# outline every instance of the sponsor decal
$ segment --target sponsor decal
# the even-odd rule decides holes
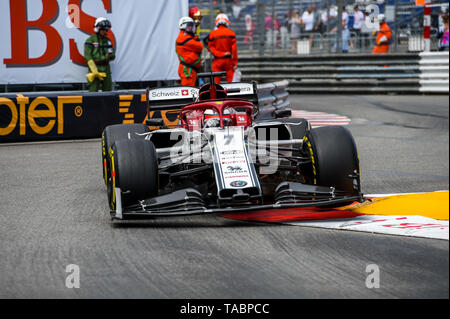
[[[161,111],[151,111],[149,115],[150,120],[151,119],[159,119],[159,118],[163,119],[164,125],[170,127],[170,126],[174,126],[178,124],[180,111],[178,110],[163,110]],[[153,129],[157,129],[160,127],[150,127],[151,131]],[[145,120],[143,123],[145,124]]]
[[[184,98],[194,97],[198,95],[198,89],[196,88],[182,88],[178,87],[176,88],[169,88],[155,89],[150,91],[149,94],[149,100],[166,100]]]
[[[230,186],[235,187],[245,187],[248,183],[244,181],[234,181],[230,183]]]
[[[81,106],[76,106],[74,112],[76,117],[81,117],[83,113],[83,110]]]
[[[81,32],[87,34],[92,34],[92,27],[97,19],[82,10],[80,0],[68,0],[60,9],[61,1],[53,0],[48,0],[39,2],[42,7],[40,15],[32,20],[28,18],[29,10],[37,9],[35,5],[29,8],[30,4],[26,1],[9,1],[11,26],[10,30],[11,46],[11,56],[2,60],[6,67],[19,67],[46,66],[56,64],[63,54],[64,47],[63,38],[65,34],[64,30],[56,27],[54,23],[65,10],[68,14],[67,18],[70,22],[70,25],[77,28]],[[31,57],[29,53],[32,45],[29,40],[28,33],[30,29],[37,30],[44,35],[46,45],[42,55],[38,57]],[[83,56],[79,51],[75,39],[69,38],[69,53],[70,59],[73,63],[85,66],[86,62]],[[112,9],[111,0],[103,0],[103,6],[107,13],[112,13]],[[107,36],[115,47],[115,36],[111,29]],[[98,48],[99,43],[95,42],[93,45]]]
[[[235,83],[230,83],[228,84],[222,84],[222,86],[226,89],[234,89],[239,88],[240,90],[240,92],[233,92],[227,94],[229,95],[244,95],[253,94],[253,86],[252,84],[244,83],[239,83],[233,84]]]
[[[60,96],[56,97],[56,104],[49,98],[41,96],[31,99],[21,94],[18,94],[15,103],[12,99],[0,97],[0,112],[11,115],[2,117],[7,120],[7,124],[3,123],[0,127],[0,136],[6,136],[12,133],[18,128],[19,130],[19,135],[23,136],[27,135],[27,131],[31,129],[35,133],[41,135],[45,135],[52,131],[56,127],[58,135],[64,135],[64,106],[67,104],[79,104],[83,103],[83,96]],[[74,111],[78,118],[83,115],[81,106],[77,106]]]
[[[219,154],[224,155],[230,155],[243,154],[243,150],[229,150],[227,151],[223,151]]]
[[[223,160],[222,165],[237,164],[246,164],[246,161],[244,160],[232,160],[228,161],[224,161]]]

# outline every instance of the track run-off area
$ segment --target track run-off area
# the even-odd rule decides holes
[[[359,95],[292,95],[289,100],[296,111],[310,116],[317,126],[333,124],[346,125],[355,137],[361,164],[362,191],[374,199],[370,206],[361,205],[331,213],[342,214],[335,225],[322,225],[320,220],[307,220],[273,212],[277,218],[229,218],[222,216],[197,216],[140,221],[112,222],[109,216],[105,186],[102,179],[100,139],[41,143],[0,144],[0,298],[289,298],[449,298],[448,194],[449,184],[449,96]],[[351,229],[362,225],[375,216],[375,222],[406,224],[401,218],[426,218],[444,223],[439,227],[448,235],[446,239],[424,238],[421,233],[410,233],[406,236],[369,229]],[[66,286],[68,265],[78,265],[80,273],[80,287],[71,289]],[[379,268],[379,289],[366,286],[368,265]],[[417,203],[426,204],[428,212],[418,216]]]

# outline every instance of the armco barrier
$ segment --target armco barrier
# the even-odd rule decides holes
[[[429,93],[449,93],[449,52],[431,52],[427,53],[419,53],[420,59],[419,63],[420,65],[420,92]]]
[[[258,89],[258,103],[260,107],[260,112],[259,116],[262,118],[270,118],[275,110],[288,108],[290,105],[289,99],[288,101],[289,94],[287,91],[289,84],[289,82],[285,80],[272,83],[259,84],[257,87]]]
[[[82,91],[62,92],[42,92],[0,95],[0,142],[44,141],[49,140],[95,138],[99,137],[106,126],[121,123],[144,123],[147,116],[147,95],[145,90],[132,90],[98,93],[90,93]],[[289,106],[287,89],[288,84],[287,80],[257,87],[261,118],[271,117],[275,110]],[[177,124],[179,111],[175,110],[150,111],[149,117],[154,118],[162,118],[166,125]]]
[[[289,94],[344,93],[419,93],[421,86],[421,66],[420,61],[424,59],[417,53],[409,53],[407,54],[387,54],[383,55],[361,54],[342,54],[293,56],[247,57],[240,56],[239,66],[244,81],[255,80],[262,83],[283,80],[289,80]]]

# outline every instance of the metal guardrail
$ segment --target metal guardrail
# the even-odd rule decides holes
[[[378,93],[382,94],[391,93],[419,93],[421,85],[421,57],[416,52],[406,54],[388,54],[382,55],[352,54],[309,56],[295,56],[265,57],[261,58],[251,57],[240,59],[240,66],[244,80],[256,80],[260,82],[275,82],[281,80],[289,80],[289,86],[286,90],[291,94],[315,93]]]
[[[431,53],[421,53],[420,56],[420,86],[420,92],[429,93],[449,93],[449,52],[435,52]]]
[[[271,83],[258,84],[257,87],[259,111],[259,118],[269,118],[273,116],[273,112],[280,109],[284,109],[290,107],[290,102],[288,98],[289,94],[287,90],[289,85],[289,81],[285,80]]]
[[[257,85],[258,95],[259,102],[260,106],[273,105],[279,105],[288,101],[289,94],[286,90],[289,85],[289,81],[285,80],[271,83],[259,84]]]

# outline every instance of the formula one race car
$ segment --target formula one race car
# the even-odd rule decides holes
[[[150,110],[173,109],[182,105],[178,125],[170,128],[165,127],[160,119],[149,119],[146,124],[124,124],[107,126],[102,137],[103,173],[106,184],[112,219],[125,219],[251,211],[275,208],[341,206],[365,199],[361,193],[359,161],[354,140],[349,131],[340,125],[311,129],[308,121],[300,118],[285,117],[290,111],[277,112],[274,119],[259,119],[256,85],[248,83],[227,83],[223,84],[207,84],[199,88],[187,87],[158,88],[149,91]],[[151,132],[149,126],[160,126]]]

